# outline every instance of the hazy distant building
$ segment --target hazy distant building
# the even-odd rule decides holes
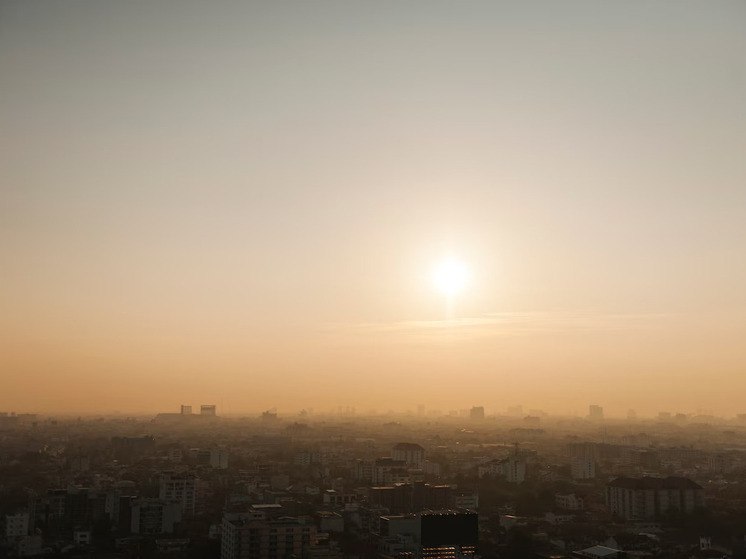
[[[592,421],[600,421],[604,419],[604,412],[602,406],[594,405],[589,405],[589,413],[588,418]]]
[[[485,411],[483,406],[473,406],[470,411],[470,419],[474,421],[475,420],[479,421],[484,420],[485,416]]]
[[[162,500],[154,499],[138,499],[133,502],[131,508],[131,522],[130,529],[133,534],[152,535],[173,533],[175,524],[181,520],[182,512],[180,503],[176,502],[166,502]]]
[[[273,410],[267,410],[263,412],[262,411],[261,417],[262,421],[267,422],[275,422],[278,420],[278,416],[277,412],[274,408]]]
[[[510,483],[524,483],[527,469],[525,461],[516,457],[510,457],[502,460],[494,460],[478,466],[478,477],[493,476],[502,476]]]
[[[405,460],[396,460],[387,456],[386,458],[380,458],[375,460],[372,469],[371,483],[378,485],[392,485],[396,483],[405,483],[409,481],[409,471],[408,466]]]
[[[145,453],[153,449],[155,445],[155,438],[149,435],[145,435],[138,437],[112,437],[111,441],[112,449],[116,452],[132,453],[137,454]]]
[[[702,487],[690,479],[679,477],[658,478],[650,477],[635,478],[619,477],[608,484],[606,490],[606,503],[608,513],[630,520],[650,519],[669,512],[675,512],[689,514],[704,506],[704,491]]]
[[[506,481],[510,483],[522,483],[525,481],[526,473],[526,461],[516,458],[508,458],[502,462],[502,473],[505,477]]]
[[[599,444],[592,442],[577,442],[567,444],[567,450],[571,458],[572,457],[580,457],[591,458],[595,460],[600,459],[600,451]]]
[[[521,405],[517,405],[513,406],[509,406],[508,409],[508,415],[515,417],[521,417],[524,415],[523,412],[523,406]]]
[[[192,413],[192,406],[190,405],[181,405],[181,415],[191,415]]]
[[[425,452],[423,447],[418,444],[412,443],[398,443],[393,448],[393,459],[396,461],[403,461],[408,467],[417,468],[422,468],[424,461]]]
[[[201,405],[201,410],[200,412],[201,416],[210,417],[215,417],[216,415],[216,405]]]
[[[209,464],[212,468],[219,469],[228,469],[228,452],[223,449],[210,449],[209,454]]]
[[[592,458],[581,456],[573,456],[571,459],[571,477],[574,479],[594,479],[596,476],[596,464],[594,459]]]

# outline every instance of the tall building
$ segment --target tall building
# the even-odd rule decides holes
[[[396,483],[405,483],[409,481],[409,472],[407,464],[404,460],[396,460],[392,458],[380,458],[375,460],[373,465],[371,481],[374,485],[392,485]]]
[[[191,415],[192,413],[192,406],[190,405],[181,405],[181,415]]]
[[[494,460],[482,465],[478,467],[478,477],[493,476],[502,476],[510,483],[524,483],[526,475],[526,461],[515,457],[511,457],[500,460]]]
[[[177,474],[173,472],[166,472],[160,477],[159,492],[159,498],[164,501],[171,503],[173,502],[178,503],[184,516],[193,516],[196,508],[196,490],[197,480],[193,475],[186,473]]]
[[[589,405],[589,414],[588,418],[592,421],[600,421],[604,419],[603,407],[598,405]]]
[[[408,467],[415,468],[422,468],[424,461],[424,456],[425,452],[423,447],[418,444],[412,443],[398,443],[393,448],[393,460],[404,462]]]
[[[216,415],[216,405],[201,405],[201,410],[200,412],[201,416],[211,417],[215,417]]]
[[[596,476],[595,460],[591,458],[580,456],[573,456],[571,459],[571,477],[574,479],[594,479]]]
[[[526,473],[526,461],[516,458],[508,458],[502,462],[502,471],[507,482],[512,483],[522,483],[525,481]]]
[[[609,483],[606,489],[606,504],[609,513],[629,520],[650,519],[669,512],[677,512],[689,514],[704,506],[704,491],[702,487],[690,479],[679,477],[658,478],[648,477],[637,478],[619,477]]]
[[[136,499],[131,506],[130,529],[133,534],[153,535],[173,533],[175,524],[181,520],[181,505],[177,502],[167,502],[155,499]]]

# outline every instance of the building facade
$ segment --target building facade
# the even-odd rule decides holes
[[[664,514],[676,512],[690,514],[700,508],[704,507],[704,491],[702,487],[693,481],[686,478],[677,477],[659,478],[648,477],[636,478],[620,477],[610,482],[606,489],[606,502],[608,513],[630,520],[650,519]]]
[[[301,557],[304,552],[317,544],[317,530],[310,518],[302,517],[282,517],[270,520],[256,520],[250,514],[236,513],[226,513],[223,518],[222,525],[221,548],[221,559],[278,559],[291,556]]]

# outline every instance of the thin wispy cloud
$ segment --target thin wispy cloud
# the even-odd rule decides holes
[[[594,312],[560,311],[488,313],[478,316],[449,319],[354,323],[331,323],[324,325],[323,331],[338,334],[348,333],[352,335],[378,334],[382,335],[443,336],[471,337],[546,334],[591,331],[616,331],[650,329],[654,329],[673,316],[669,314],[646,313],[624,314]]]

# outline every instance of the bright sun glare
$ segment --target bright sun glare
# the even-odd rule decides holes
[[[433,281],[436,288],[446,295],[452,296],[461,291],[467,285],[469,277],[468,270],[464,263],[455,259],[449,258],[441,261],[433,268]]]

